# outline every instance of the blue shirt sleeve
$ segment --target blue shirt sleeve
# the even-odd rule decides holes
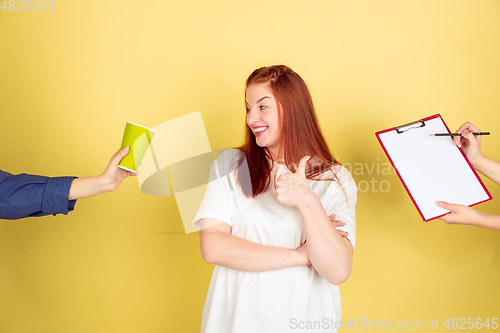
[[[14,175],[0,170],[0,219],[18,219],[31,216],[40,216],[62,214],[67,214],[75,208],[76,200],[68,200],[69,192],[72,182],[75,177],[55,177],[53,178],[41,176],[24,174]]]

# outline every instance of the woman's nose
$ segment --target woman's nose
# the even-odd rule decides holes
[[[259,121],[258,116],[258,112],[255,112],[251,110],[247,113],[247,123],[251,126],[253,124],[257,123]]]

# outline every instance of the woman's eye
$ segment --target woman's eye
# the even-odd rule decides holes
[[[249,113],[250,111],[250,109],[248,108],[246,108],[246,113]]]
[[[267,106],[261,105],[260,108],[260,110],[263,110],[267,108]]]

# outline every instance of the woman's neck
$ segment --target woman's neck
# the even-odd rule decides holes
[[[274,162],[277,162],[282,164],[286,163],[284,161],[284,155],[282,151],[280,152],[278,148],[266,148],[268,153],[271,157]]]

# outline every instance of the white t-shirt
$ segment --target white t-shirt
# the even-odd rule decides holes
[[[331,284],[318,273],[312,265],[292,267],[264,272],[250,272],[240,271],[216,265],[212,277],[203,312],[201,333],[230,333],[336,332],[335,321],[340,322],[341,314],[340,294],[338,286]],[[284,164],[275,164],[268,190],[254,198],[246,198],[239,187],[234,174],[235,164],[235,156],[241,156],[241,152],[234,150],[225,150],[212,165],[209,183],[202,203],[193,223],[198,229],[200,218],[214,218],[230,225],[232,235],[258,244],[295,249],[304,244],[305,238],[301,216],[295,207],[283,205],[277,203],[273,179],[281,174],[290,172]],[[348,170],[342,166],[337,166],[333,169],[341,185],[334,181],[308,181],[309,186],[318,196],[328,215],[335,214],[337,219],[346,223],[345,227],[337,228],[348,232],[348,238],[355,247],[355,210],[357,188]],[[323,174],[327,179],[333,179],[333,173],[329,171]],[[248,168],[245,162],[240,168]]]

